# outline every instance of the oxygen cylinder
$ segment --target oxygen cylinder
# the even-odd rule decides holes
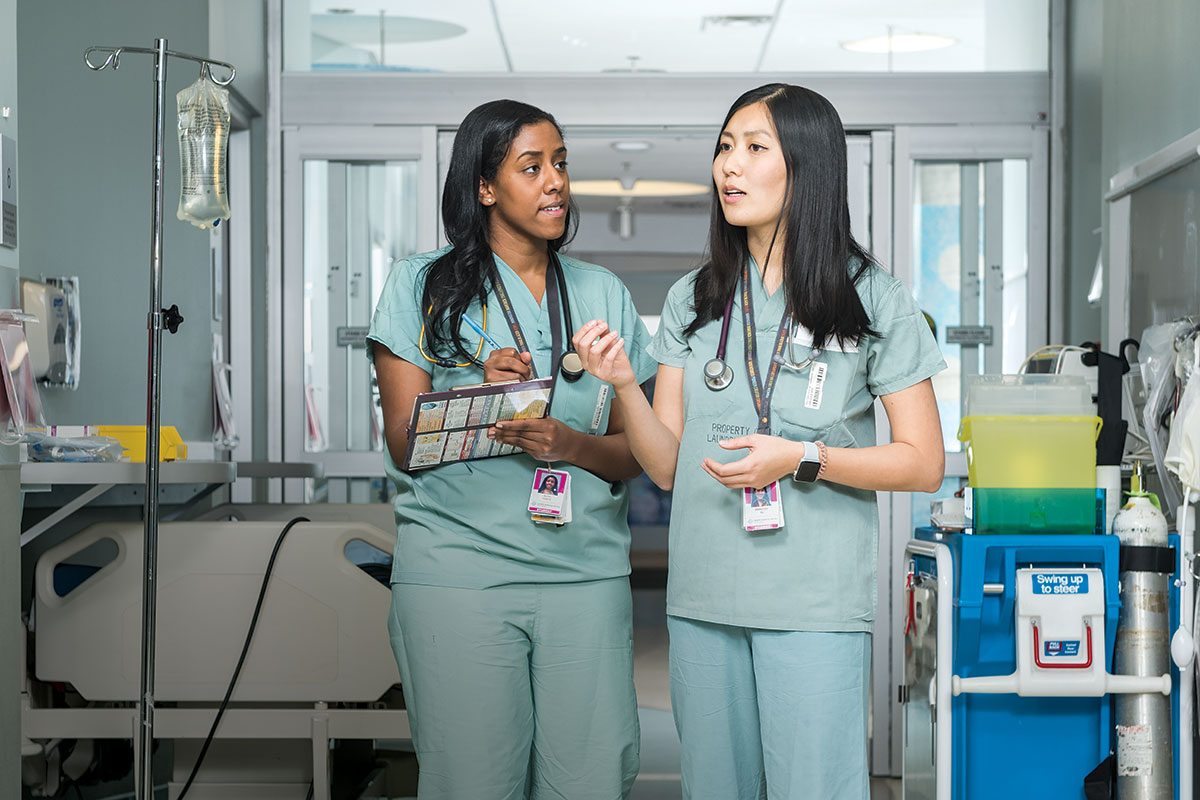
[[[1139,492],[1135,481],[1134,492],[1113,521],[1113,532],[1121,541],[1120,589],[1121,605],[1116,641],[1114,674],[1158,677],[1169,672],[1169,579],[1174,570],[1174,560],[1168,547],[1168,527],[1164,516],[1148,494]],[[1170,698],[1159,693],[1117,695],[1115,700],[1117,745],[1117,796],[1123,800],[1173,800],[1172,732]]]

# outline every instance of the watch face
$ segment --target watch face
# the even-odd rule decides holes
[[[794,474],[794,480],[801,482],[814,482],[820,470],[820,461],[802,461],[797,468]]]

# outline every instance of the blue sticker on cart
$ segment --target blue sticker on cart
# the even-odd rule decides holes
[[[1044,657],[1077,657],[1079,653],[1080,640],[1057,640],[1044,642]]]
[[[1038,595],[1080,595],[1088,593],[1088,576],[1083,573],[1038,573],[1033,576],[1033,594]]]

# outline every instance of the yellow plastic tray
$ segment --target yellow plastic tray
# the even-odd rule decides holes
[[[144,425],[99,425],[97,431],[97,435],[110,437],[119,441],[124,449],[123,456],[131,462],[144,463],[146,459],[146,438]],[[175,426],[160,426],[159,461],[187,460],[187,448]]]
[[[969,484],[977,488],[1094,488],[1096,484],[1096,443],[1102,422],[1097,416],[971,416],[963,418],[958,438],[967,445]]]

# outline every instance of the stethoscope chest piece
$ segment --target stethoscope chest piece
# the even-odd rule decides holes
[[[570,350],[562,356],[560,362],[560,373],[564,380],[570,383],[573,383],[579,380],[585,372],[581,358],[575,350]]]
[[[706,362],[703,368],[703,378],[706,385],[711,391],[720,391],[730,386],[733,380],[733,369],[721,358],[712,358]]]

